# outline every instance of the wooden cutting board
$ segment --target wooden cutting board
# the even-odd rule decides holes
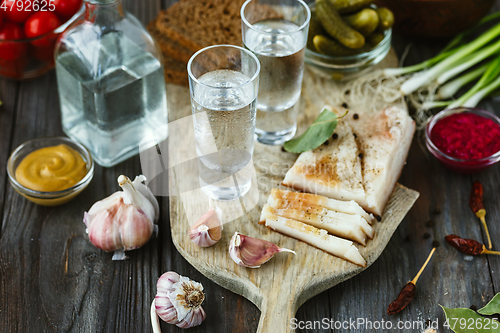
[[[169,131],[169,161],[170,213],[172,236],[174,244],[183,257],[204,275],[218,284],[249,299],[261,310],[258,333],[291,332],[290,322],[299,307],[310,298],[350,278],[366,269],[331,255],[297,240],[277,233],[258,224],[261,209],[272,188],[280,186],[286,172],[296,159],[298,155],[280,151],[282,146],[268,146],[256,143],[253,158],[255,169],[251,191],[241,199],[229,202],[212,202],[199,188],[197,163],[195,157],[192,122],[190,118],[191,109],[188,89],[169,84],[168,89],[170,126]],[[367,262],[367,268],[380,256],[394,232],[418,197],[419,193],[397,184],[384,212],[382,221],[374,224],[376,234],[374,239],[368,242],[366,247],[358,246],[361,254]],[[336,105],[341,84],[315,76],[306,66],[299,111],[298,132],[302,133],[317,116],[325,104]],[[235,264],[228,254],[229,242],[235,231],[274,242],[279,246],[294,250],[296,254],[280,253],[259,269],[244,268]],[[224,226],[222,239],[212,247],[201,248],[191,242],[187,234],[190,225],[213,205],[222,208]],[[392,51],[379,66],[397,66],[397,57]]]

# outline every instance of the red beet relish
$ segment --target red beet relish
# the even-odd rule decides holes
[[[430,139],[440,151],[453,158],[465,160],[477,160],[486,158],[500,151],[500,126],[492,120],[476,114],[468,112],[456,113],[438,120],[431,130]]]

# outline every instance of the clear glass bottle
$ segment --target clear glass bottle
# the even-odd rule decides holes
[[[150,147],[167,138],[167,103],[163,67],[161,53],[153,39],[137,19],[122,10],[121,0],[85,0],[86,11],[84,15],[72,24],[59,40],[55,50],[57,80],[60,100],[63,130],[71,138],[84,144],[89,150],[97,163],[106,167],[112,166],[138,153],[140,149]]]

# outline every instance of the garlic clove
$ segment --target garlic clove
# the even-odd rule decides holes
[[[221,220],[222,213],[221,208],[217,207],[214,209],[209,209],[209,211],[200,217],[190,228],[188,232],[188,235],[193,242],[199,246],[204,247],[208,247],[218,242],[221,238],[223,226]]]
[[[285,248],[281,248],[271,242],[264,240],[243,235],[236,231],[230,242],[229,250],[230,256],[236,264],[250,268],[257,268],[272,258],[276,253],[283,252],[289,252],[297,254],[293,251]]]
[[[175,325],[181,328],[188,328],[200,325],[206,318],[206,314],[203,308],[199,307],[198,309],[191,311],[190,312],[185,318]]]
[[[124,204],[130,205],[131,204],[139,208],[139,210],[147,216],[153,223],[156,219],[155,208],[149,199],[146,198],[141,192],[137,190],[128,177],[121,175],[118,178],[118,182],[123,191]]]
[[[145,197],[150,201],[154,208],[155,215],[154,222],[157,222],[159,218],[159,213],[160,211],[159,204],[155,197],[150,189],[145,183],[147,179],[144,175],[137,175],[132,183],[135,189],[138,191]]]
[[[182,328],[187,328],[200,325],[206,316],[201,304],[204,300],[205,296],[203,292],[203,287],[200,283],[193,281],[186,277],[181,276],[174,272],[167,272],[160,277],[157,284],[157,293],[154,301],[157,315],[167,323],[174,324]]]
[[[180,281],[180,275],[175,272],[171,271],[170,271],[163,274],[162,275],[158,280],[157,285],[158,292],[161,292],[166,295],[167,294],[174,291],[176,289],[172,286],[176,283]]]
[[[173,285],[179,281],[180,277],[177,273],[173,272],[167,272],[162,275],[158,280],[157,285],[157,293],[155,297],[155,301],[156,311],[159,317],[165,322],[173,324],[177,324],[179,321],[177,318],[177,312],[173,305],[168,296],[170,293],[174,291]]]

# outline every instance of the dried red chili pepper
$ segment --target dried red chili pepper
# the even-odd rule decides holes
[[[465,239],[453,234],[452,234],[445,237],[446,242],[461,252],[466,254],[471,255],[477,256],[483,254],[491,254],[500,255],[500,252],[496,251],[491,251],[487,249],[483,244],[475,240],[471,239]]]
[[[489,231],[485,219],[486,211],[484,207],[483,200],[483,186],[479,181],[475,181],[472,188],[470,195],[469,201],[469,205],[474,213],[480,220],[486,233],[488,241],[488,248],[491,249],[492,245],[490,236]]]
[[[483,209],[484,211],[483,198],[483,193],[484,193],[482,184],[478,181],[475,181],[472,188],[470,195],[469,202],[469,204],[474,213],[476,213],[480,210]]]
[[[410,303],[414,296],[415,295],[416,287],[414,283],[410,281],[404,286],[396,300],[392,302],[389,306],[387,310],[387,315],[392,315],[397,313],[404,309]]]
[[[413,280],[407,283],[398,295],[397,299],[390,304],[387,310],[387,315],[392,315],[404,310],[414,297],[416,290],[416,285],[417,281],[430,260],[436,249],[434,247],[423,265]]]

